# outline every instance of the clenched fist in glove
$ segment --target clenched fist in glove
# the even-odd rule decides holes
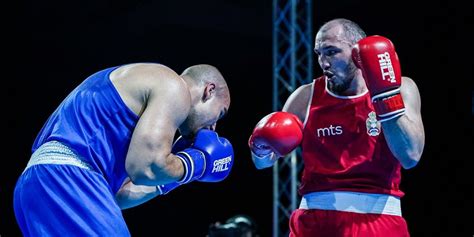
[[[378,117],[379,121],[383,122],[400,116],[405,113],[405,106],[400,92],[400,88],[402,80],[400,65],[398,57],[393,44],[390,40],[382,36],[374,35],[360,40],[354,47],[352,51],[352,57],[355,64],[362,72],[372,99],[375,111]]]
[[[249,147],[254,154],[258,156],[264,156],[268,155],[272,152],[276,154],[279,158],[285,156],[297,147],[301,143],[303,134],[303,124],[297,116],[291,113],[279,111],[268,114],[257,123],[249,140]]]
[[[206,182],[218,182],[224,180],[230,172],[233,164],[234,154],[232,144],[225,138],[219,137],[217,133],[211,130],[206,129],[202,129],[197,133],[192,145],[184,140],[180,140],[175,143],[174,147],[178,147],[178,144],[183,144],[183,150],[176,152],[176,156],[180,158],[183,163],[185,170],[183,178],[177,183],[188,183],[195,180]]]

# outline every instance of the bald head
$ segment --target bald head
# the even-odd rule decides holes
[[[205,64],[194,65],[189,67],[185,69],[181,75],[184,79],[197,85],[201,85],[211,83],[215,84],[216,88],[216,92],[218,96],[222,97],[229,97],[229,92],[227,84],[224,78],[220,72],[217,68],[211,65]]]
[[[359,25],[354,22],[347,19],[342,18],[338,18],[330,21],[324,24],[319,30],[317,34],[317,38],[322,37],[332,31],[338,38],[342,40],[347,41],[348,44],[353,45],[361,39],[366,37],[366,33],[361,29]]]

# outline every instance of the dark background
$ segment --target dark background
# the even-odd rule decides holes
[[[230,176],[221,183],[195,183],[181,187],[166,196],[159,197],[141,206],[123,212],[133,236],[205,236],[209,223],[223,221],[236,214],[248,214],[256,220],[261,237],[271,236],[272,224],[272,169],[256,170],[251,162],[246,144],[253,127],[260,118],[272,111],[272,1],[251,0],[155,1],[148,0],[130,1],[85,0],[81,1],[30,1],[16,2],[14,6],[3,8],[3,77],[6,87],[2,86],[4,131],[3,151],[0,193],[0,236],[21,236],[12,208],[12,193],[16,180],[28,162],[31,144],[43,123],[64,97],[88,75],[105,67],[134,62],[161,62],[179,73],[191,64],[204,63],[213,64],[219,68],[227,80],[231,90],[232,102],[228,115],[218,124],[218,132],[231,140],[235,149],[235,164]],[[418,85],[422,100],[422,112],[426,135],[426,145],[422,159],[417,167],[403,172],[402,187],[406,194],[402,201],[402,210],[413,236],[470,236],[474,233],[472,225],[472,121],[472,59],[467,59],[472,49],[472,23],[472,9],[457,4],[453,1],[333,1],[314,1],[313,32],[326,21],[338,17],[344,17],[358,22],[367,33],[384,35],[394,41],[400,58],[403,74],[413,78]],[[314,59],[315,77],[321,73]]]

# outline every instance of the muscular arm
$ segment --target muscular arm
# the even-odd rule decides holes
[[[308,106],[311,94],[311,84],[307,84],[302,86],[301,86],[292,93],[287,100],[282,110],[285,112],[289,112],[295,114],[302,122],[305,119],[307,111],[306,111]],[[269,154],[262,155],[251,153],[253,162],[257,169],[262,169],[267,168],[273,166],[279,157],[273,152],[269,151]]]
[[[128,177],[116,194],[115,198],[119,206],[124,209],[139,205],[153,198],[158,195],[166,193],[179,186],[177,182],[172,182],[183,177],[184,169],[182,162],[170,152],[174,136],[178,126],[186,119],[190,106],[190,98],[189,91],[184,81],[175,72],[163,65],[147,63],[125,65],[111,73],[111,80],[123,100],[131,110],[135,112],[140,118],[133,132],[125,162],[125,166]],[[163,184],[160,189],[156,189],[158,184]]]
[[[133,184],[138,185],[147,185],[152,186],[169,183],[178,180],[183,176],[184,170],[182,162],[171,151],[173,139],[178,127],[187,117],[190,107],[190,95],[185,83],[178,75],[172,72],[161,69],[157,70],[146,68],[141,71],[135,73],[147,78],[147,88],[145,93],[146,101],[146,106],[141,116],[133,133],[125,162],[126,170]]]
[[[118,204],[121,209],[125,209],[137,206],[150,200],[159,195],[159,193],[156,186],[152,186],[138,185],[133,184],[129,178],[127,178],[123,185],[117,193],[115,197]]]
[[[406,170],[407,169],[414,167],[420,159],[424,147],[425,137],[423,125],[420,111],[421,105],[420,97],[418,89],[416,85],[412,79],[405,77],[403,77],[401,88],[401,93],[405,106],[405,114],[399,118],[386,121],[381,124],[389,147],[392,152]]]

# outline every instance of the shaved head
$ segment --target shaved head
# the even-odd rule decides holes
[[[323,34],[328,31],[337,27],[341,28],[342,38],[346,41],[351,45],[353,45],[359,41],[361,39],[366,37],[366,33],[362,30],[358,24],[350,20],[342,18],[338,18],[328,22],[321,26],[321,27],[318,32],[318,34]]]
[[[220,72],[217,68],[211,65],[205,64],[194,65],[189,67],[185,69],[181,75],[184,79],[189,80],[196,84],[203,84],[212,83],[216,85],[216,91],[219,96],[229,97],[229,92],[227,84],[224,78]]]
[[[203,64],[199,64],[188,67],[184,70],[181,75],[188,85],[191,95],[191,107],[187,118],[179,128],[181,135],[188,137],[192,137],[200,129],[205,128],[215,130],[217,121],[221,119],[228,111],[230,104],[230,91],[224,78],[217,68],[211,65]]]

